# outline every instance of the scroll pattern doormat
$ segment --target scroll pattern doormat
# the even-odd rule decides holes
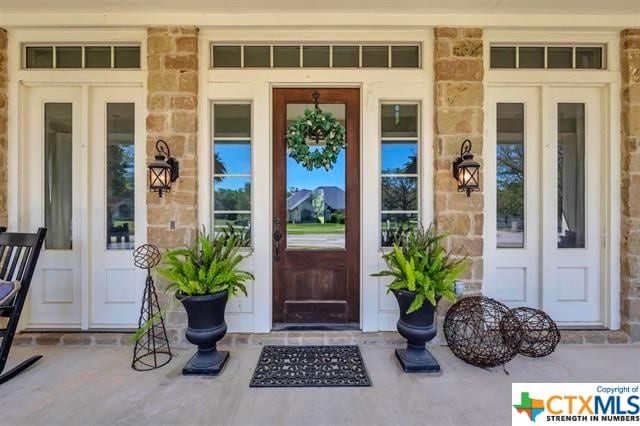
[[[345,346],[282,346],[268,345],[263,348],[249,387],[359,387],[370,386],[370,381],[358,346],[353,345]]]

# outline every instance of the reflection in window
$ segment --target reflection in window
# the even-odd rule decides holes
[[[213,209],[212,227],[215,233],[227,233],[232,232],[241,240],[243,246],[251,246],[251,104],[237,104],[215,103],[213,107]]]
[[[107,103],[107,110],[107,250],[133,250],[135,246],[135,105],[131,103]]]
[[[418,104],[381,104],[381,246],[386,247],[392,246],[394,242],[398,242],[404,233],[418,224],[419,220],[419,172],[418,155],[419,150],[418,127]]]
[[[72,137],[72,112],[73,108],[71,103],[46,103],[44,109],[45,137],[45,227],[48,229],[45,244],[46,249],[72,249],[72,206],[73,202],[72,185],[72,148],[73,144]]]
[[[558,248],[585,248],[585,242],[585,108],[584,103],[558,103],[558,199],[558,221],[557,225],[558,235]]]
[[[497,212],[497,248],[524,248],[524,168],[525,164],[524,141],[524,105],[520,103],[497,103],[497,168],[496,172]]]
[[[330,170],[320,169],[308,170],[288,156],[286,164],[287,212],[287,223],[286,227],[287,247],[295,249],[345,249],[346,189],[346,157],[344,148],[339,154],[336,161]],[[312,104],[287,104],[287,126],[293,123],[303,114],[305,109],[315,108]],[[345,119],[346,109],[344,104],[319,104],[322,111],[331,113],[338,122],[345,126]],[[309,140],[310,151],[323,149],[322,141],[316,145],[315,141]]]

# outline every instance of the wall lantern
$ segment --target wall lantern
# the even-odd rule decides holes
[[[473,160],[473,154],[471,154],[471,150],[472,146],[471,141],[466,139],[461,146],[460,157],[456,158],[453,163],[453,177],[458,181],[458,192],[466,192],[468,198],[470,196],[471,192],[480,191],[479,178],[479,174],[480,164]]]
[[[148,164],[150,183],[150,192],[158,192],[160,198],[162,194],[170,191],[171,184],[179,178],[179,163],[175,158],[171,157],[169,148],[167,144],[164,140],[158,140],[156,143],[156,149],[158,152],[155,156],[155,160]]]

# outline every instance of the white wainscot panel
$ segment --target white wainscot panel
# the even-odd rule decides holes
[[[559,267],[557,273],[556,292],[558,301],[587,301],[588,299],[587,287],[588,283],[588,279],[587,268],[579,267]]]
[[[74,301],[74,293],[73,295],[74,284],[73,269],[55,269],[43,268],[42,272],[43,276],[43,303],[59,303],[72,304]]]
[[[495,277],[496,282],[493,284],[494,292],[487,295],[504,302],[526,302],[526,296],[527,285],[526,274],[526,268],[518,267],[497,267]]]
[[[105,271],[105,302],[109,304],[121,304],[136,303],[136,292],[137,288],[136,281],[136,273],[135,269],[109,269]]]

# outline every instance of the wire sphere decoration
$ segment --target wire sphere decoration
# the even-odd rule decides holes
[[[500,325],[503,334],[508,335],[512,332],[515,327],[520,327],[520,334],[522,338],[517,352],[526,356],[535,358],[547,356],[555,350],[560,341],[561,335],[557,326],[548,314],[540,310],[527,307],[518,307],[510,310],[509,314],[504,318]]]
[[[508,324],[504,323],[504,328],[513,325],[506,334],[501,328],[502,321],[509,313],[509,307],[491,298],[480,296],[474,296],[461,299],[450,308],[445,317],[444,324],[444,333],[450,350],[460,359],[472,365],[485,368],[489,368],[503,365],[512,360],[517,354],[522,339],[521,328],[516,319]]]
[[[156,266],[160,263],[161,257],[160,251],[157,246],[150,244],[144,244],[135,249],[133,253],[134,262],[135,266],[141,269],[150,269]]]

